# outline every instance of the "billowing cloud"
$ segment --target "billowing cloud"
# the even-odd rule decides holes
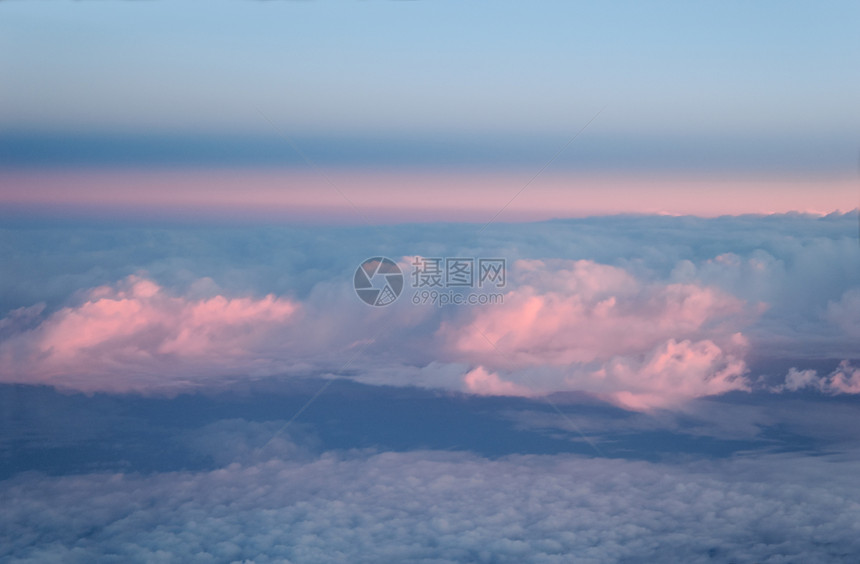
[[[744,388],[743,337],[735,332],[746,318],[741,301],[719,290],[692,284],[643,282],[624,269],[591,261],[531,261],[512,264],[512,289],[504,294],[504,304],[447,311],[407,304],[388,310],[358,304],[347,284],[319,283],[303,302],[271,295],[260,297],[225,297],[210,279],[197,280],[184,294],[173,293],[141,274],[84,292],[75,304],[60,308],[32,326],[41,310],[18,310],[5,321],[9,328],[30,324],[0,345],[0,356],[6,381],[38,382],[91,391],[170,391],[238,377],[254,377],[298,370],[321,374],[347,365],[358,371],[358,379],[374,379],[373,373],[394,366],[392,384],[451,388],[477,394],[530,396],[573,389],[602,395],[632,409],[673,406],[691,398]],[[437,362],[461,367],[460,378],[417,382],[404,370]],[[405,270],[411,264],[407,256],[400,264]]]
[[[171,295],[153,281],[137,276],[131,276],[114,286],[103,286],[88,291],[80,304],[63,308],[50,315],[36,327],[20,333],[3,343],[0,356],[6,381],[35,381],[88,390],[107,390],[124,391],[149,388],[171,387],[204,374],[225,375],[237,370],[253,371],[256,366],[266,364],[265,347],[269,346],[273,329],[300,317],[300,308],[295,302],[270,295],[260,298],[227,298],[221,295],[196,299]]]
[[[691,285],[675,285],[646,288],[623,269],[582,260],[573,262],[555,260],[552,268],[540,261],[519,261],[512,269],[518,273],[524,272],[522,285],[505,294],[505,303],[500,307],[477,310],[469,323],[463,326],[444,325],[442,330],[455,350],[481,363],[502,363],[509,367],[527,366],[538,363],[559,365],[608,359],[616,355],[646,349],[670,336],[683,337],[694,332],[717,311],[724,308],[735,314],[740,308],[740,301]]]
[[[710,340],[691,342],[687,340],[679,342],[671,339],[654,351],[644,362],[636,363],[624,358],[615,359],[593,374],[592,378],[602,383],[603,393],[620,404],[633,409],[647,409],[657,407],[674,407],[690,399],[704,396],[721,394],[733,390],[749,390],[748,384],[743,377],[748,370],[742,358],[726,353]]]
[[[439,333],[454,353],[479,365],[465,377],[469,391],[491,394],[532,395],[560,390],[582,390],[602,395],[633,409],[671,406],[691,398],[745,388],[743,355],[748,342],[737,330],[748,321],[743,302],[718,289],[691,284],[644,283],[623,269],[586,260],[545,262],[535,260],[517,262],[513,269],[521,284],[505,294],[502,306],[472,310],[465,321],[444,322]]]

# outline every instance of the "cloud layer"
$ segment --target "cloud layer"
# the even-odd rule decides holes
[[[9,258],[11,276],[1,281],[7,314],[0,322],[0,379],[7,382],[44,383],[81,390],[167,392],[274,374],[340,375],[375,384],[414,385],[483,394],[533,396],[559,391],[584,391],[633,409],[674,408],[693,398],[763,385],[774,389],[783,382],[763,381],[749,370],[750,361],[807,359],[852,360],[858,355],[855,314],[860,278],[854,216],[789,216],[727,218],[605,218],[523,225],[491,226],[476,239],[473,226],[405,226],[378,230],[349,228],[333,235],[329,228],[144,230],[13,228],[0,232],[0,240],[23,250]],[[399,260],[404,273],[410,271],[412,256],[500,256],[508,258],[508,284],[502,291],[503,303],[445,308],[415,305],[408,285],[399,301],[386,308],[367,307],[356,298],[350,284],[355,267],[364,257],[382,254]],[[843,392],[853,388],[848,376],[834,385]],[[42,260],[25,251],[46,248]],[[382,241],[368,250],[367,238]],[[170,248],[166,256],[151,249]]]
[[[360,304],[338,312],[342,294],[330,303],[312,297],[306,304],[270,295],[261,298],[213,296],[173,295],[151,280],[134,275],[113,286],[102,286],[86,292],[78,304],[57,310],[32,328],[14,335],[0,346],[0,353],[7,380],[43,383],[92,391],[159,391],[224,380],[239,375],[260,376],[304,368],[321,372],[334,363],[348,363],[365,372],[374,370],[372,355],[386,350],[390,362],[407,367],[415,338],[431,336],[424,354],[444,363],[474,366],[462,375],[455,389],[490,395],[537,395],[560,390],[578,390],[595,393],[635,409],[672,406],[689,398],[746,388],[742,355],[746,340],[735,331],[742,322],[743,302],[714,289],[690,284],[644,284],[621,268],[584,261],[520,261],[512,267],[515,288],[504,295],[505,303],[481,308],[462,308],[447,315],[434,308],[401,308],[384,317],[385,311],[369,310],[376,315],[362,319]],[[374,324],[394,321],[395,328],[376,332]],[[25,316],[26,311],[17,311],[7,324]],[[337,320],[347,322],[343,328],[330,327]],[[435,334],[425,335],[436,324]]]
[[[418,451],[406,453],[330,453],[305,461],[275,459],[248,464],[234,463],[210,472],[177,472],[151,475],[95,474],[51,478],[29,473],[0,484],[6,526],[0,554],[6,562],[185,561],[193,555],[196,562],[568,562],[573,555],[579,563],[630,562],[842,562],[860,549],[857,524],[860,520],[860,492],[856,484],[857,460],[776,456],[674,466],[566,456],[515,456],[491,460],[468,454]],[[237,433],[218,433],[229,451]]]

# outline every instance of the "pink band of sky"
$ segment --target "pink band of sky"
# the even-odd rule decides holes
[[[692,175],[543,174],[524,189],[532,175],[524,173],[389,171],[378,172],[339,170],[324,173],[273,170],[55,170],[0,171],[0,206],[13,209],[105,215],[286,219],[344,223],[448,221],[486,222],[510,202],[495,221],[528,221],[626,213],[713,216],[797,212],[820,214],[851,211],[860,204],[860,185],[856,178],[750,176],[744,177]]]

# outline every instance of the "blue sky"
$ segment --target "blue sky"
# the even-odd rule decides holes
[[[589,129],[582,145],[594,144],[591,166],[612,167],[632,161],[641,168],[696,168],[749,169],[751,159],[767,170],[795,172],[797,159],[815,173],[846,174],[854,170],[858,145],[860,82],[853,71],[860,63],[860,42],[853,26],[860,14],[855,3],[760,2],[612,4],[549,2],[537,6],[513,2],[221,2],[195,3],[43,3],[6,2],[2,6],[0,72],[15,79],[3,82],[0,123],[13,147],[16,134],[175,135],[191,138],[242,134],[272,138],[276,128],[298,138],[338,141],[377,140],[384,147],[411,143],[424,159],[389,151],[369,161],[376,164],[451,164],[437,145],[448,143],[463,161],[497,165],[513,153],[534,151],[535,142],[548,155],[605,106],[604,112]],[[356,164],[348,149],[319,156],[323,163]],[[493,153],[493,144],[514,148]]]

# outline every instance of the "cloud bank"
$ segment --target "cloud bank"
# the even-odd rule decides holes
[[[583,391],[635,410],[678,407],[690,399],[763,385],[774,389],[783,382],[764,381],[750,370],[750,361],[828,359],[833,362],[857,359],[856,316],[860,260],[856,245],[856,217],[787,215],[712,219],[663,217],[601,218],[523,225],[492,226],[476,238],[473,226],[403,226],[383,229],[263,228],[205,229],[7,228],[0,239],[23,249],[47,249],[42,260],[26,252],[10,255],[10,277],[0,281],[7,313],[0,321],[0,379],[5,382],[43,383],[85,391],[168,392],[275,374],[339,375],[369,383],[440,388],[489,395],[535,396],[560,391]],[[408,287],[398,302],[386,308],[368,308],[356,298],[350,284],[355,266],[368,256],[385,255],[398,260],[406,273],[417,250],[426,256],[507,256],[510,279],[501,304],[441,308],[413,305]],[[833,389],[850,390],[852,380],[846,376]],[[153,246],[170,249],[166,256],[152,253]]]
[[[115,285],[90,289],[77,305],[64,307],[0,345],[0,354],[7,380],[44,383],[90,391],[160,391],[220,381],[239,375],[262,376],[303,368],[321,372],[340,361],[367,373],[375,368],[373,356],[383,350],[394,365],[409,366],[414,339],[430,335],[424,354],[444,363],[475,367],[461,374],[455,389],[490,395],[538,395],[560,390],[579,390],[599,394],[633,409],[673,406],[687,399],[746,387],[742,356],[746,341],[736,330],[742,322],[743,302],[716,290],[689,284],[644,284],[622,269],[587,261],[521,261],[512,268],[517,287],[504,295],[504,304],[483,308],[466,308],[446,314],[434,308],[403,308],[391,311],[361,309],[361,304],[339,311],[344,295],[327,300],[312,298],[305,303],[269,295],[261,298],[213,296],[173,295],[150,279],[134,275]],[[379,332],[373,325],[393,322],[396,327]],[[348,321],[344,328],[330,328],[333,321]],[[400,386],[411,383],[402,378],[389,382]],[[7,324],[26,314],[17,310]],[[435,335],[423,333],[436,325]]]
[[[0,483],[6,525],[0,555],[6,562],[181,561],[193,555],[196,562],[568,562],[572,556],[584,563],[681,561],[688,562],[841,562],[860,551],[856,523],[860,522],[860,492],[856,482],[857,460],[776,456],[674,465],[566,456],[513,456],[492,460],[472,455],[432,451],[402,453],[325,453],[311,460],[271,460],[245,464],[237,462],[209,472],[176,472],[150,475],[92,474],[54,478],[28,473]],[[237,432],[218,431],[229,450]]]

